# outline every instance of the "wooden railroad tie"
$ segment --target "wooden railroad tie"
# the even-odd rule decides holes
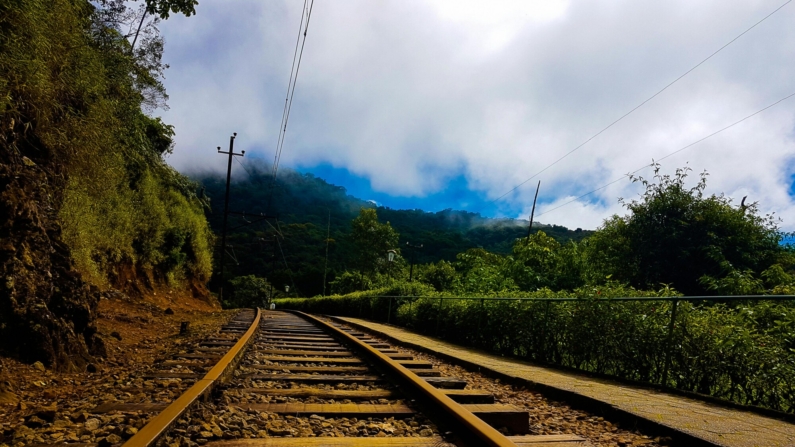
[[[274,362],[297,363],[316,363],[339,364],[361,364],[365,363],[361,359],[353,358],[336,358],[314,357],[294,357],[286,356],[282,357],[278,356],[266,355],[262,359]]]
[[[205,444],[206,447],[455,447],[440,437],[434,436],[432,437],[388,437],[384,438],[368,437],[359,438],[353,437],[324,437],[302,438],[261,438],[215,441]],[[526,436],[508,436],[507,438],[519,447],[585,447],[589,445],[584,439],[574,435],[530,435]]]
[[[383,377],[370,375],[364,376],[325,375],[301,374],[245,374],[244,377],[254,380],[277,381],[299,382],[318,383],[357,383],[380,382],[384,381]]]
[[[385,418],[392,417],[399,418],[413,415],[416,411],[403,404],[338,404],[272,403],[252,403],[240,405],[245,410],[302,416],[317,415],[327,417],[355,417],[359,418],[376,417]],[[506,427],[513,432],[525,434],[529,432],[529,415],[527,411],[510,405],[496,404],[462,404],[463,407],[475,415],[496,428]]]
[[[312,397],[324,399],[334,399],[341,400],[345,399],[356,400],[366,400],[395,398],[399,397],[398,393],[390,390],[328,390],[313,388],[292,388],[288,389],[270,388],[242,388],[241,392],[273,396],[277,396],[299,398],[307,398]],[[465,390],[445,389],[440,391],[458,403],[465,404],[489,404],[494,403],[494,396],[490,392],[479,390]]]
[[[363,366],[299,366],[277,365],[250,365],[249,368],[261,370],[286,371],[314,372],[339,373],[362,372],[366,372],[370,370],[370,368]]]
[[[259,347],[258,350],[269,349],[291,350],[329,352],[339,351],[348,352],[348,348],[341,346],[343,345],[329,346],[314,346],[310,344],[273,344],[264,342],[265,347]]]
[[[314,357],[303,357],[277,356],[268,355],[261,357],[261,359],[273,362],[288,363],[314,363],[337,364],[361,364],[365,363],[361,359],[351,358],[336,358]],[[434,366],[429,362],[420,360],[397,360],[401,365],[411,370],[420,369],[429,369]]]
[[[287,389],[265,388],[244,388],[239,390],[241,392],[273,396],[300,398],[306,398],[313,397],[321,399],[336,399],[341,400],[345,399],[356,400],[363,400],[386,399],[396,397],[397,393],[390,390],[329,390],[314,388],[295,388]]]
[[[277,341],[275,340],[284,341],[309,342],[337,342],[331,337],[316,337],[294,336],[265,336],[263,337],[259,337],[259,341]]]
[[[246,374],[245,377],[254,380],[277,381],[302,382],[319,383],[356,383],[379,382],[384,380],[379,376],[355,376],[333,375],[307,374]],[[448,389],[464,389],[467,384],[465,380],[453,377],[421,377],[425,380],[437,388]]]

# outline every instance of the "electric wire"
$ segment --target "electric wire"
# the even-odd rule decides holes
[[[294,274],[292,270],[288,264],[278,237],[277,237],[273,239],[275,239],[279,248],[284,264],[288,272],[293,289],[297,292],[298,291],[295,285],[294,279],[293,276]],[[278,226],[278,222],[277,220],[277,224]]]
[[[299,24],[298,32],[295,45],[293,59],[291,65],[291,71],[288,80],[288,85],[283,110],[283,114],[281,118],[278,135],[277,136],[277,143],[276,148],[279,148],[282,138],[282,130],[285,125],[285,119],[287,112],[290,90],[293,81],[293,77],[295,70],[296,62],[301,34],[304,24],[304,18],[306,11],[307,0],[304,0],[304,5],[302,8],[302,15]],[[275,158],[274,163],[275,165]]]
[[[496,202],[515,191],[522,186],[539,175],[552,167],[612,127],[656,97],[726,48],[793,1],[787,0],[787,1],[728,42],[719,48],[711,54],[648,98],[621,116],[580,144],[550,164],[534,174],[505,193],[490,202]]]
[[[656,160],[658,162],[668,158],[712,137],[765,111],[794,96],[795,92],[788,95],[765,107],[751,114],[693,142]],[[589,195],[604,189],[636,173],[653,165],[654,163],[648,164],[602,186],[579,196],[554,208],[547,210],[541,213],[537,216],[545,215],[579,200]]]
[[[279,135],[272,171],[271,187],[269,193],[268,204],[266,210],[270,211],[275,184],[280,160],[283,149],[287,127],[290,115],[302,59],[310,20],[313,9],[314,0],[310,2],[308,12],[306,6],[308,1],[305,0],[302,10],[301,25],[299,28],[299,35],[296,42],[296,51],[300,40],[300,51],[298,53],[297,64],[294,56],[290,79],[288,83],[287,95],[283,112],[282,122],[280,124]],[[301,28],[303,28],[303,39],[301,39]],[[304,24],[304,17],[307,17]]]

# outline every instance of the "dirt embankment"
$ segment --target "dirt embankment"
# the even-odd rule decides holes
[[[104,354],[103,342],[97,337],[94,322],[100,292],[85,284],[72,266],[69,250],[62,241],[57,216],[61,201],[60,192],[64,183],[64,176],[53,163],[48,164],[46,155],[33,159],[25,156],[14,147],[0,145],[0,352],[30,363],[37,361],[65,370],[84,370],[94,355]]]
[[[69,249],[62,240],[58,214],[62,201],[61,192],[67,180],[62,167],[55,163],[44,148],[26,140],[18,145],[9,144],[14,132],[1,136],[7,141],[0,141],[0,356],[14,358],[29,364],[40,361],[45,367],[67,372],[85,371],[88,366],[107,354],[105,339],[97,334],[98,306],[101,298],[117,295],[121,292],[103,292],[85,283],[73,265]],[[166,280],[153,272],[129,265],[119,264],[109,281],[116,289],[141,302],[177,309],[211,311],[219,309],[203,283],[192,282],[179,292],[162,287]]]

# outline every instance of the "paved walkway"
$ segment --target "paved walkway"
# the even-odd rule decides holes
[[[729,447],[795,447],[795,424],[790,423],[752,413],[646,388],[633,386],[538,366],[518,360],[510,359],[478,350],[464,347],[395,327],[354,318],[339,318],[398,341],[444,357],[452,356],[498,374],[512,377],[608,404],[619,411],[645,421],[671,429],[717,445]]]

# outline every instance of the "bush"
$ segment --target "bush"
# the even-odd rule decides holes
[[[678,295],[672,290],[642,291],[614,283],[603,286],[578,288],[572,292],[539,291],[531,293],[515,292],[507,295],[518,299],[488,300],[475,297],[467,299],[436,294],[387,298],[385,293],[397,291],[382,289],[324,298],[278,300],[279,307],[316,313],[358,317],[395,323],[454,342],[528,360],[640,381],[655,383],[718,397],[741,403],[795,413],[795,303],[763,301],[752,304],[692,303],[684,299],[677,304],[675,324],[668,340],[674,301],[666,300],[625,301],[612,299],[622,297],[661,297]]]

